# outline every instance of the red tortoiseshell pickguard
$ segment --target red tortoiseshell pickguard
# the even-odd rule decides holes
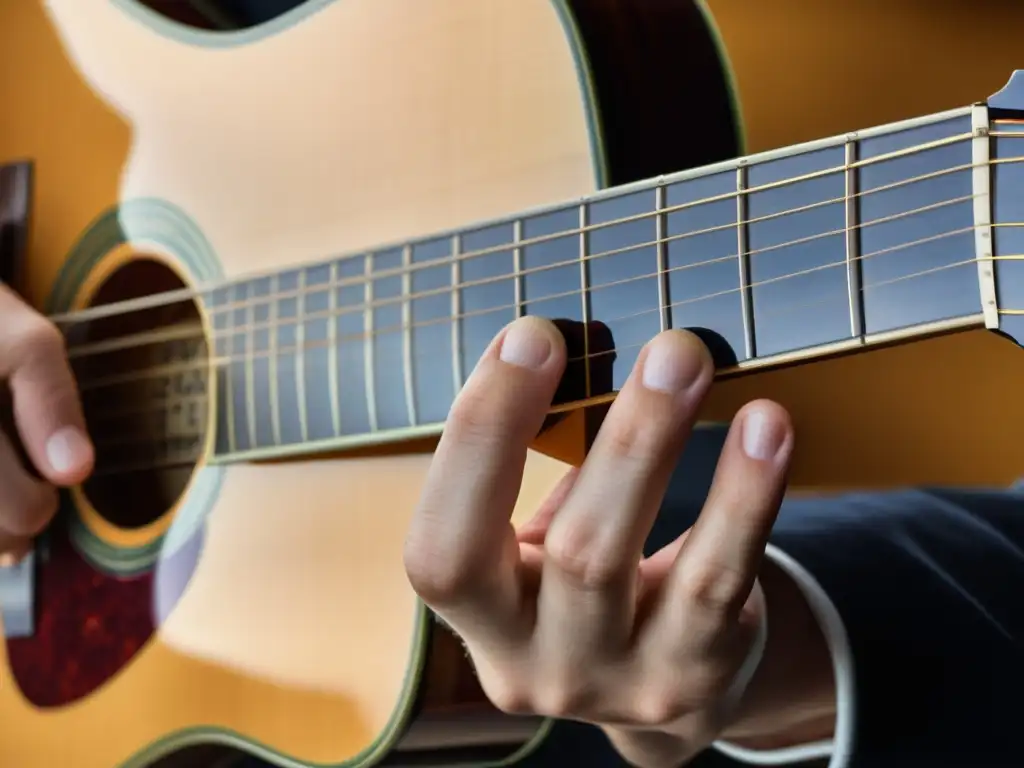
[[[73,547],[63,526],[54,526],[51,530],[48,556],[39,562],[36,579],[36,626],[32,636],[7,640],[8,659],[13,676],[25,698],[39,708],[68,705],[87,696],[125,668],[154,632],[153,579],[151,571],[134,578],[115,578],[95,570]]]

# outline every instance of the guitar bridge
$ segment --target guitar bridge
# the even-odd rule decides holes
[[[15,638],[31,636],[34,631],[34,583],[36,552],[32,551],[16,564],[8,567],[0,567],[0,616],[3,622],[3,630],[5,638]]]

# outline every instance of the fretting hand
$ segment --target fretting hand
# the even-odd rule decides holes
[[[0,285],[0,382],[9,389],[13,405],[14,434],[0,433],[0,565],[14,561],[26,552],[32,537],[39,533],[51,519],[57,507],[57,487],[82,482],[92,470],[95,451],[87,436],[78,391],[67,359],[63,337],[51,323],[28,306],[5,286]],[[20,438],[35,474],[25,467],[15,443]]]
[[[709,499],[696,525],[673,543],[646,559],[641,552],[674,468],[714,376],[710,355],[694,335],[679,331],[664,332],[647,345],[609,413],[581,470],[571,471],[529,524],[516,532],[510,523],[529,445],[542,423],[567,360],[562,337],[549,322],[527,317],[513,324],[493,342],[453,406],[407,539],[404,564],[415,591],[464,640],[484,690],[495,705],[506,712],[572,719],[599,724],[626,759],[643,766],[678,765],[714,741],[730,721],[765,645],[765,603],[758,577],[766,541],[782,495],[793,438],[788,416],[780,406],[763,401],[750,404],[738,414],[724,448]]]

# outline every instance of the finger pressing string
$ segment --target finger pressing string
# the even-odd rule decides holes
[[[563,507],[556,514],[545,541],[547,554],[538,609],[543,644],[551,647],[551,656],[567,674],[583,674],[583,666],[590,660],[620,649],[630,636],[634,618],[638,564],[676,462],[695,419],[697,408],[714,375],[710,354],[695,335],[681,331],[668,331],[655,338],[642,353],[632,374],[610,410],[576,482]],[[573,644],[559,644],[558,637],[573,636]]]
[[[454,404],[435,455],[420,502],[411,522],[405,550],[406,571],[416,592],[458,631],[466,621],[486,628],[485,634],[497,636],[513,631],[518,594],[519,549],[510,520],[520,488],[528,446],[540,429],[565,366],[565,341],[552,323],[533,316],[517,320],[490,345]]]

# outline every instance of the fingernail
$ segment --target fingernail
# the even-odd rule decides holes
[[[742,429],[742,443],[743,451],[751,458],[758,461],[766,461],[774,458],[782,446],[786,436],[784,426],[778,419],[773,419],[765,408],[755,407],[748,411],[744,418]]]
[[[46,454],[51,467],[54,471],[62,474],[75,471],[88,461],[91,448],[87,437],[79,429],[72,427],[65,427],[52,434],[46,445]]]
[[[502,341],[499,358],[504,362],[521,367],[533,369],[541,367],[550,357],[552,350],[552,344],[546,329],[542,327],[543,321],[533,317],[523,317],[513,323]]]
[[[705,358],[695,346],[679,333],[662,333],[653,340],[648,348],[643,367],[642,382],[646,388],[662,392],[671,393],[686,391],[700,379],[705,366]]]

